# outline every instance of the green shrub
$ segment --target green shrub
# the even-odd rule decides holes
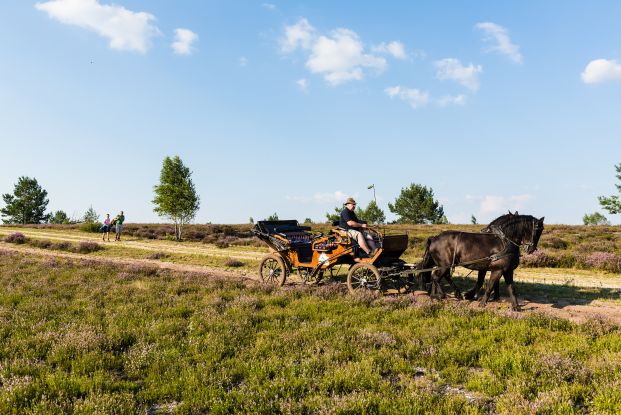
[[[99,222],[85,222],[79,225],[80,232],[81,231],[86,232],[97,233],[102,232],[102,228],[103,224]]]

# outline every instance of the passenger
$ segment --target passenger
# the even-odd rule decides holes
[[[345,201],[345,206],[340,215],[339,227],[346,229],[348,234],[352,239],[356,240],[364,252],[370,257],[374,256],[377,250],[375,243],[371,234],[365,231],[367,225],[364,221],[360,221],[355,214],[356,201],[350,197]]]

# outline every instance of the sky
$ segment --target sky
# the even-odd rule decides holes
[[[509,209],[546,218],[546,223],[581,224],[584,213],[602,212],[614,224],[621,224],[621,215],[610,215],[599,207],[597,196],[617,194],[614,165],[621,163],[621,1],[418,1],[287,1],[53,0],[46,1],[4,0],[0,8],[0,193],[11,193],[19,176],[35,177],[49,195],[49,210],[62,210],[77,218],[91,206],[101,215],[124,210],[128,222],[162,222],[151,202],[164,157],[178,155],[189,168],[202,202],[195,223],[245,223],[277,213],[280,218],[321,221],[350,195],[363,207],[373,199],[373,184],[378,204],[393,221],[388,205],[412,182],[432,188],[450,223],[488,222]]]

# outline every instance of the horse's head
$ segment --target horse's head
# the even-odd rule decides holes
[[[533,253],[537,248],[538,242],[542,233],[544,229],[544,217],[539,219],[532,217],[532,222],[531,233],[530,238],[526,235],[524,235],[524,239],[530,239],[525,245],[526,247],[526,252],[529,254]]]

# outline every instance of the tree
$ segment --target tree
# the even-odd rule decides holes
[[[271,215],[267,217],[266,221],[278,221],[279,219],[278,215],[276,212]]]
[[[198,211],[200,206],[200,199],[196,192],[194,185],[191,179],[191,172],[189,168],[185,166],[178,155],[173,158],[167,157],[164,160],[160,175],[160,184],[154,187],[155,196],[152,202],[155,206],[154,211],[160,216],[167,217],[173,221],[175,226],[175,239],[180,242],[182,234],[182,227],[193,219]]]
[[[478,224],[476,217],[473,215],[471,215],[471,223],[474,225]]]
[[[51,212],[49,219],[49,223],[54,224],[68,224],[71,222],[68,216],[64,211],[60,210],[57,211],[52,213]]]
[[[40,186],[35,178],[23,176],[18,178],[18,182],[15,184],[13,194],[5,194],[2,196],[6,206],[0,210],[0,212],[3,217],[3,222],[9,224],[14,223],[24,224],[41,223],[47,221],[49,216],[44,213],[49,202],[47,198],[47,192]]]
[[[329,212],[327,213],[326,214],[327,221],[330,223],[340,220],[340,214],[343,208],[338,206],[334,208],[334,212],[332,213]]]
[[[386,222],[385,214],[383,210],[379,208],[374,199],[368,203],[366,208],[360,210],[357,216],[361,219],[366,221],[370,224],[382,224]]]
[[[84,215],[83,220],[84,223],[95,223],[98,221],[99,217],[98,213],[97,213],[91,205]]]
[[[307,218],[304,220],[304,224],[311,224],[313,223],[311,218]]]
[[[610,223],[605,216],[598,212],[596,212],[592,214],[585,214],[583,217],[583,221],[584,225],[610,225]]]
[[[252,224],[254,224],[254,220],[253,217],[250,217],[249,219],[249,223]]]
[[[408,188],[402,188],[399,196],[395,201],[394,205],[390,203],[388,204],[390,211],[398,215],[397,223],[413,223],[417,224],[428,223],[448,223],[444,214],[443,208],[434,197],[433,190],[424,186],[412,183]]]
[[[621,201],[617,195],[614,195],[609,197],[601,196],[598,197],[599,202],[603,209],[607,210],[611,214],[616,214],[621,213]],[[621,181],[621,163],[615,166],[615,168],[617,173],[616,178]],[[615,186],[620,193],[621,191],[621,185],[617,184]]]

